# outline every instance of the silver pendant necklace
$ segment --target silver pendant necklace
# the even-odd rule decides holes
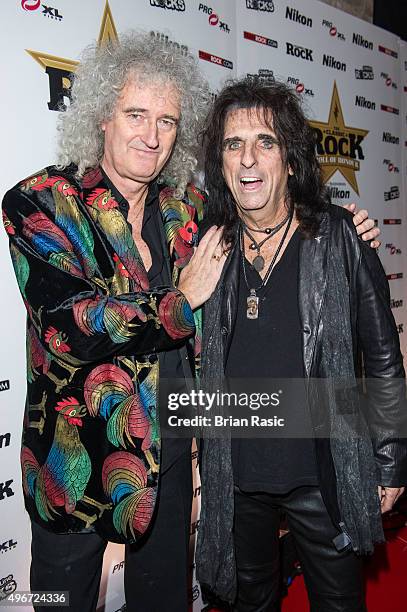
[[[243,229],[245,233],[249,238],[253,242],[249,245],[249,249],[257,251],[257,256],[253,259],[252,264],[257,272],[261,272],[264,268],[265,262],[264,257],[260,254],[260,250],[263,245],[286,224],[289,218],[289,213],[279,224],[273,227],[269,227],[262,230],[257,229],[253,228],[249,228],[244,222],[243,225]],[[255,232],[267,234],[265,238],[258,243],[250,232]]]
[[[284,223],[288,223],[264,277],[261,284],[255,288],[249,286],[246,269],[243,232],[248,233],[245,231],[245,227],[241,222],[239,230],[239,244],[241,252],[243,273],[246,286],[249,291],[249,294],[246,300],[247,306],[246,315],[248,319],[258,319],[259,313],[259,299],[258,292],[262,290],[266,285],[271,275],[275,262],[287,236],[293,217],[293,207],[288,216],[285,218]],[[260,270],[264,268],[264,259],[263,260],[263,264]],[[281,223],[279,229],[284,225]],[[255,269],[259,271],[255,266],[254,264]],[[252,239],[250,235],[248,237]]]

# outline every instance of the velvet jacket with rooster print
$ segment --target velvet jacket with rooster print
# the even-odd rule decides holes
[[[180,270],[189,262],[197,236],[197,224],[202,215],[203,195],[190,184],[182,200],[175,198],[173,188],[160,186],[159,205],[169,250],[174,286],[150,290],[146,271],[127,223],[99,168],[89,171],[78,182],[74,166],[63,171],[48,167],[18,184],[6,194],[3,203],[3,219],[10,241],[10,251],[18,283],[27,311],[27,372],[28,386],[21,457],[22,473],[26,507],[32,519],[51,531],[62,533],[95,530],[104,538],[118,542],[134,542],[146,531],[154,510],[159,475],[160,441],[157,404],[159,365],[157,352],[174,348],[188,341],[195,343],[195,356],[199,358],[200,320],[193,314],[185,297],[175,288]]]

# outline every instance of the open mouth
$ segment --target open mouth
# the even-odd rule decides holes
[[[245,191],[252,191],[257,189],[261,186],[263,182],[260,178],[256,177],[242,177],[240,180],[240,184]]]

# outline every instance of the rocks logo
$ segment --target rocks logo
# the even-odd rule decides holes
[[[202,50],[199,50],[199,58],[229,69],[233,69],[233,64],[231,61],[217,56]]]
[[[251,82],[255,82],[264,85],[269,85],[275,82],[275,79],[273,71],[268,69],[259,69],[257,74],[247,73],[246,78]]]
[[[203,13],[208,16],[208,21],[211,26],[218,26],[220,30],[226,33],[230,33],[229,25],[225,22],[221,21],[217,13],[210,7],[204,4],[200,3],[198,9],[198,11]]]
[[[364,38],[361,34],[357,33],[353,33],[352,39],[352,43],[356,45],[364,48],[369,50],[373,50],[373,42],[370,41]]]
[[[14,549],[17,545],[17,542],[12,539],[8,539],[10,540],[7,540],[1,544],[0,545],[0,551],[2,554],[9,551]]]
[[[367,99],[363,96],[356,95],[355,100],[355,106],[363,108],[363,109],[374,110],[376,109],[376,103]]]
[[[17,588],[17,584],[14,579],[13,574],[10,574],[0,580],[0,601],[4,600],[10,595],[15,592]]]
[[[390,304],[391,308],[398,308],[403,307],[403,299],[391,299]]]
[[[387,243],[385,246],[386,249],[389,250],[391,255],[398,255],[402,253],[401,249],[397,247],[392,243]]]
[[[10,446],[11,437],[11,433],[7,432],[9,433],[1,434],[0,435],[0,449],[4,447],[6,447]]]
[[[290,20],[296,23],[312,28],[312,18],[306,16],[301,14],[297,9],[287,6],[286,9],[285,18]]]
[[[337,27],[330,21],[323,19],[322,22],[322,26],[328,29],[329,29],[329,33],[331,37],[335,37],[339,40],[343,41],[347,40],[344,34],[338,31]]]
[[[274,12],[275,9],[273,0],[246,0],[246,7],[249,9],[260,11],[271,12],[269,13]]]
[[[314,93],[312,89],[305,87],[304,83],[301,82],[300,79],[290,76],[289,76],[287,80],[287,83],[293,85],[298,94],[305,95],[303,96],[307,95],[311,97],[314,97]]]
[[[387,73],[381,72],[380,74],[381,78],[383,78],[387,87],[390,87],[396,90],[398,89],[397,84],[397,83],[392,80],[392,79]]]
[[[317,140],[316,145],[317,156],[320,163],[324,182],[328,181],[338,170],[355,192],[359,195],[359,190],[355,173],[360,170],[360,162],[365,159],[362,143],[368,132],[367,130],[346,126],[344,119],[336,82],[334,82],[328,120],[328,122],[310,121],[310,125],[315,131]]]
[[[313,50],[288,42],[286,42],[286,54],[309,61],[313,62],[313,55],[312,57]]]
[[[398,58],[398,53],[390,49],[385,47],[382,45],[378,45],[378,50],[383,53],[392,57],[396,59]]]
[[[342,62],[329,55],[323,54],[323,56],[322,65],[327,67],[346,72],[347,67],[345,62]]]
[[[7,378],[6,380],[0,381],[0,391],[6,391],[10,390],[10,382]]]
[[[399,145],[399,138],[398,136],[394,136],[389,132],[383,132],[382,141],[385,142],[397,145]]]
[[[257,34],[250,32],[244,31],[243,34],[244,38],[270,47],[276,48],[279,46],[278,45],[277,41],[266,37],[262,35]]]
[[[381,104],[381,107],[380,105],[381,110],[387,112],[397,115],[399,115],[399,109],[386,105]]]
[[[355,68],[355,78],[359,80],[373,80],[374,78],[374,74],[373,69],[372,67],[367,65],[363,65],[361,69]]]
[[[184,0],[150,0],[150,5],[154,7],[165,9],[173,10],[181,12],[185,12],[185,4]]]
[[[397,199],[400,197],[400,193],[399,188],[398,186],[392,186],[389,191],[385,191],[384,194],[384,201],[387,202]]]
[[[383,162],[383,164],[387,165],[387,167],[389,172],[399,173],[399,168],[395,165],[389,160],[388,159],[384,159]]]

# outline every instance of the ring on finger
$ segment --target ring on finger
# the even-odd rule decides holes
[[[219,262],[221,257],[221,256],[217,254],[213,254],[212,257],[214,259]]]

